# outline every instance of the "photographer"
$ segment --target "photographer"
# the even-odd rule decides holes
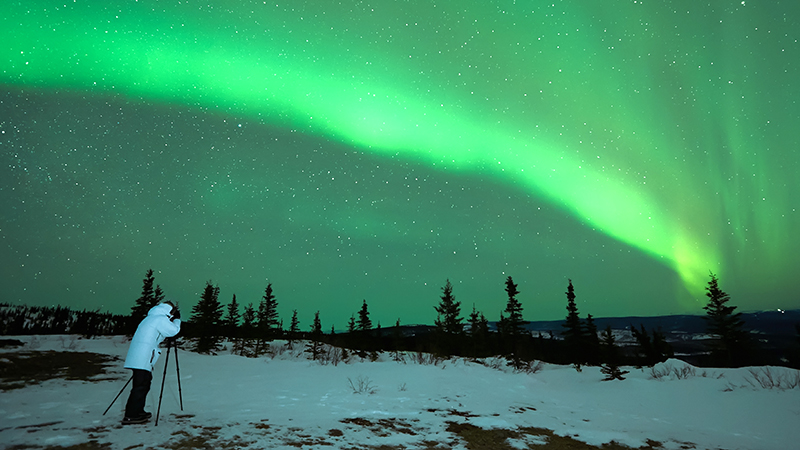
[[[157,305],[150,309],[146,317],[139,325],[132,339],[125,362],[124,367],[133,370],[133,386],[126,407],[125,415],[122,425],[143,423],[149,420],[152,414],[144,410],[146,398],[149,391],[152,379],[152,371],[161,352],[157,347],[165,338],[177,335],[180,330],[180,311],[170,300]]]

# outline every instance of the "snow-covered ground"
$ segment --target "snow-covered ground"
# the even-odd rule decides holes
[[[652,369],[631,369],[625,381],[603,382],[599,368],[586,367],[578,373],[573,367],[544,364],[537,373],[515,373],[494,358],[480,363],[457,359],[434,364],[398,363],[383,353],[375,363],[354,358],[345,363],[323,365],[308,360],[301,343],[286,351],[284,342],[273,342],[277,355],[250,359],[232,355],[225,351],[214,357],[181,350],[179,354],[183,407],[181,412],[174,359],[170,356],[159,422],[124,427],[119,424],[129,387],[106,415],[102,414],[131,375],[118,364],[100,381],[72,381],[56,379],[0,393],[0,444],[6,448],[61,448],[96,440],[95,448],[279,448],[369,449],[374,448],[467,448],[465,438],[456,432],[463,423],[485,430],[511,430],[498,436],[497,448],[532,448],[549,440],[537,429],[547,429],[596,446],[612,441],[632,447],[665,448],[780,450],[800,448],[800,388],[763,388],[761,383],[797,381],[799,371],[781,368],[699,369],[673,359]],[[20,336],[26,346],[0,349],[0,354],[30,350],[87,351],[124,357],[128,344],[124,337],[86,339],[58,336]],[[164,366],[163,355],[157,366],[147,408],[156,413]]]

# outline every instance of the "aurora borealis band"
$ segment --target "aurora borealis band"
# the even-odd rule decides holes
[[[65,305],[126,313],[140,291],[144,271],[152,267],[167,296],[191,306],[208,280],[220,285],[222,302],[258,303],[267,282],[272,282],[284,317],[295,308],[306,322],[319,309],[325,326],[342,326],[366,298],[376,322],[432,323],[441,286],[450,278],[456,299],[496,320],[505,303],[504,277],[514,276],[528,321],[563,318],[567,278],[573,279],[581,312],[596,316],[700,313],[709,272],[716,273],[735,304],[744,310],[800,307],[796,276],[800,269],[800,180],[800,6],[794,2],[679,1],[549,2],[424,1],[266,2],[232,1],[68,1],[12,1],[0,19],[0,148],[2,155],[0,250],[4,302]]]

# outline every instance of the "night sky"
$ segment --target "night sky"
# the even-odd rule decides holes
[[[285,323],[295,308],[305,329],[319,309],[324,329],[341,329],[366,299],[374,323],[433,323],[442,287],[449,278],[466,315],[474,306],[495,321],[505,306],[504,278],[514,277],[527,321],[564,318],[566,285],[572,278],[581,315],[612,316],[703,313],[705,283],[713,271],[740,310],[800,308],[797,275],[800,271],[800,4],[795,1],[439,1],[238,1],[23,1],[5,4],[0,23],[0,300],[15,304],[68,306],[127,314],[140,293],[146,269],[154,269],[157,283],[188,312],[209,279],[220,288],[220,302],[258,303],[271,282]]]

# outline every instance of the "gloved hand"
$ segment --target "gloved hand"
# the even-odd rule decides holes
[[[177,306],[174,306],[171,312],[172,318],[171,320],[180,319],[181,315],[180,316],[180,311]]]

